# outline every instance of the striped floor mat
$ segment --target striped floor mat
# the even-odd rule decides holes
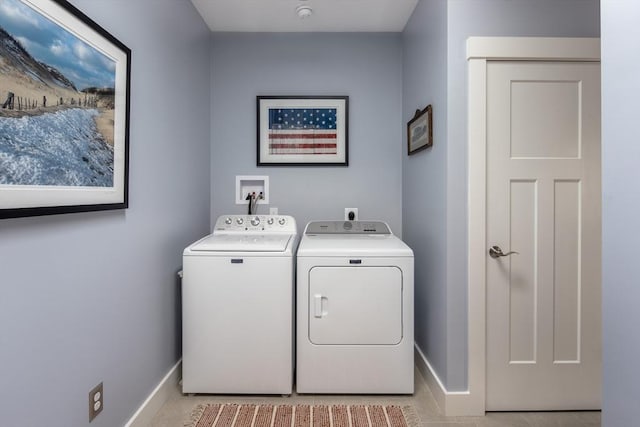
[[[197,406],[194,410],[190,421],[184,427],[417,427],[419,423],[412,407],[403,407],[392,405],[281,405],[228,404],[206,404]]]

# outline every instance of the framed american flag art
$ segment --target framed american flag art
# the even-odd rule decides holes
[[[348,96],[257,96],[257,166],[348,166]]]

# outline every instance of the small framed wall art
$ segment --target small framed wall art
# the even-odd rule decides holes
[[[348,96],[257,96],[257,166],[348,166]]]
[[[433,129],[432,106],[428,105],[424,110],[417,110],[414,116],[407,124],[408,155],[411,155],[433,145]]]
[[[4,64],[0,72],[0,204],[0,219],[128,208],[129,95],[131,50],[66,0],[0,0],[0,6],[11,13],[0,12],[0,61]]]

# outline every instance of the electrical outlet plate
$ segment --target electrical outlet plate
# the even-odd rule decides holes
[[[344,213],[344,220],[349,220],[349,213],[352,212],[353,212],[355,216],[354,216],[353,220],[357,220],[356,221],[359,219],[358,214],[358,208],[345,208]]]
[[[89,423],[103,410],[104,403],[103,383],[101,382],[89,392]]]

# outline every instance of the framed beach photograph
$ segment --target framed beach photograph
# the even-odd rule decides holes
[[[432,106],[428,105],[424,110],[417,110],[414,116],[407,124],[408,155],[411,155],[433,145],[433,129]]]
[[[0,0],[0,219],[20,217],[128,208],[129,103],[131,50],[66,0]]]
[[[348,166],[348,96],[257,96],[257,166]]]

